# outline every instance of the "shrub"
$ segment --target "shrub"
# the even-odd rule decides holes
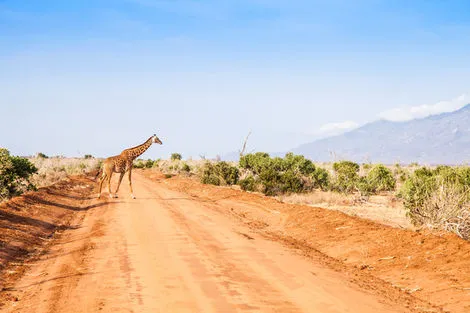
[[[437,189],[437,184],[436,177],[433,177],[432,172],[426,168],[421,168],[414,171],[409,178],[405,181],[398,194],[398,196],[402,198],[404,202],[404,206],[410,216],[414,215],[414,212],[419,212],[420,208],[422,208],[426,199],[430,197],[431,193]]]
[[[319,167],[316,167],[314,172],[312,173],[311,177],[313,185],[313,187],[322,189],[323,190],[327,190],[330,184],[330,176],[327,170],[324,169]]]
[[[94,157],[90,154],[85,154],[84,157],[86,159],[91,159]]]
[[[387,191],[391,191],[395,189],[396,181],[392,172],[392,171],[381,164],[379,164],[372,167],[372,168],[369,172],[366,177],[367,182],[370,186],[370,189],[374,192]]]
[[[190,173],[191,169],[189,165],[186,163],[184,163],[181,168],[181,171],[188,173]]]
[[[310,175],[314,173],[315,171],[315,166],[312,161],[308,160],[304,156],[300,155],[295,155],[292,153],[287,153],[283,161],[284,163],[284,170],[290,170],[294,172],[295,173],[299,173],[305,175]]]
[[[358,164],[350,161],[342,161],[333,163],[333,169],[335,172],[335,180],[333,185],[333,189],[340,192],[351,192],[358,188],[357,187],[359,181],[359,177],[358,173],[360,168]]]
[[[178,153],[172,153],[171,156],[171,160],[173,161],[177,160],[181,160],[182,159],[182,155]]]
[[[18,195],[28,190],[34,190],[35,186],[30,181],[30,176],[39,170],[28,160],[20,157],[11,156],[7,149],[0,148],[0,199],[6,199]]]
[[[402,183],[409,177],[408,172],[403,169],[400,165],[401,164],[397,164],[399,163],[395,164],[394,175],[397,181],[401,182]]]
[[[368,196],[372,194],[376,191],[373,185],[367,178],[368,177],[359,177],[356,183],[355,184],[356,189],[358,190],[361,196]]]
[[[466,168],[438,167],[433,170],[423,167],[416,170],[404,183],[398,195],[403,199],[405,208],[409,217],[414,225],[427,225],[433,228],[438,228],[452,231],[464,238],[468,239],[470,235],[470,185],[467,180],[470,169]]]
[[[235,167],[224,161],[214,163],[206,162],[202,168],[201,182],[205,184],[222,185],[232,185],[237,184],[239,177],[239,170]]]
[[[149,159],[144,163],[144,167],[147,168],[152,168],[154,165],[154,161],[150,159]]]
[[[303,177],[294,172],[292,169],[290,169],[286,171],[280,176],[281,180],[281,184],[280,189],[282,193],[299,193],[303,192],[307,190],[306,182],[303,178]]]
[[[255,188],[259,185],[264,194],[269,195],[276,195],[282,193],[297,193],[306,191],[311,189],[315,186],[326,188],[329,181],[327,172],[322,169],[316,168],[313,162],[300,155],[296,155],[292,153],[287,153],[284,158],[276,157],[272,158],[266,153],[259,152],[254,154],[248,154],[240,158],[239,164],[241,168],[251,172],[253,178],[243,182],[243,189],[245,185],[250,186],[245,188]],[[256,186],[253,186],[253,180]]]
[[[42,158],[46,159],[49,158],[47,155],[41,152],[40,151],[37,155],[38,158]]]
[[[209,184],[218,186],[221,185],[221,181],[219,177],[214,174],[208,174],[210,175],[206,175],[202,176],[201,181],[204,184]]]
[[[259,175],[263,169],[267,166],[271,159],[268,153],[260,152],[256,152],[258,153],[251,154],[247,154],[241,157],[239,161],[239,167],[243,169],[249,170],[255,174],[255,175]]]
[[[136,168],[144,168],[145,166],[145,164],[143,160],[139,159],[137,160],[135,160],[133,164],[133,167]]]
[[[249,176],[239,181],[239,184],[242,190],[247,191],[255,191],[256,189],[256,181],[254,177],[253,176]]]

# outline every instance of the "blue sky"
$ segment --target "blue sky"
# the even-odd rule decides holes
[[[7,148],[14,154],[26,155],[41,152],[51,155],[73,156],[87,154],[102,156],[117,154],[123,149],[140,143],[155,132],[163,140],[164,146],[151,148],[143,156],[151,158],[166,157],[172,152],[180,152],[185,157],[214,156],[239,149],[246,134],[252,129],[249,150],[284,151],[319,137],[337,133],[380,118],[403,120],[456,109],[470,101],[470,1],[448,1],[312,0],[306,1],[258,0],[214,1],[105,0],[71,1],[0,0],[0,145]]]

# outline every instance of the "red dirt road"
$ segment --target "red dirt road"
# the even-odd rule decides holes
[[[146,178],[137,170],[133,175],[134,189],[137,199],[130,199],[126,181],[124,181],[118,199],[98,200],[85,196],[73,200],[77,213],[70,225],[50,247],[48,252],[30,262],[24,276],[3,289],[9,299],[2,308],[3,312],[240,312],[441,312],[440,308],[412,296],[361,270],[351,270],[325,255],[321,260],[303,255],[308,249],[291,237],[292,218],[271,205],[270,200],[252,201],[250,197],[261,197],[247,194],[238,199],[228,198],[213,200],[226,192],[237,195],[242,193],[221,188],[194,185],[193,191],[186,189],[194,183],[182,180],[166,180],[159,177]],[[66,198],[68,194],[60,194],[55,201]],[[196,194],[201,187],[207,194]],[[280,204],[287,209],[295,206]],[[268,201],[265,206],[259,204],[263,201]]]
[[[160,184],[147,181],[139,175],[135,175],[134,184],[139,196],[136,200],[128,199],[126,187],[122,190],[120,198],[87,213],[79,228],[67,232],[48,254],[42,257],[14,288],[20,300],[5,308],[5,312],[238,312],[404,312],[403,308],[384,304],[381,300],[344,283],[341,274],[315,265],[278,244],[251,233],[248,229],[190,199],[184,194],[166,189]]]

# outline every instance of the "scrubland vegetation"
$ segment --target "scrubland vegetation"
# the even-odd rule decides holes
[[[353,196],[365,202],[371,195],[384,195],[402,202],[408,217],[414,225],[450,231],[467,240],[470,236],[470,167],[454,166],[421,167],[417,164],[407,165],[358,164],[350,161],[343,161],[319,164],[307,159],[303,156],[289,153],[282,157],[271,157],[268,153],[258,152],[242,156],[238,162],[212,161],[207,160],[195,161],[183,161],[181,157],[168,160],[146,161],[140,160],[136,162],[138,167],[157,168],[169,177],[178,174],[197,177],[202,183],[224,186],[238,185],[242,190],[261,193],[270,196],[309,194],[313,191],[323,191],[328,198],[347,197]]]
[[[101,163],[99,159],[94,158],[90,155],[85,155],[84,158],[47,157],[39,157],[39,156],[27,159],[36,166],[38,170],[31,178],[31,182],[37,187],[48,186],[65,178],[69,175],[74,175],[83,174],[98,169]]]
[[[156,168],[167,176],[182,175],[195,177],[205,184],[228,186],[236,185],[244,191],[259,192],[269,196],[307,195],[313,191],[323,191],[331,197],[353,196],[366,202],[368,197],[379,194],[390,196],[401,201],[411,222],[415,225],[450,231],[467,240],[470,236],[470,166],[453,166],[421,167],[417,164],[406,166],[397,165],[387,166],[380,164],[359,164],[349,161],[341,161],[333,163],[315,163],[303,156],[289,153],[282,157],[271,157],[268,153],[259,152],[243,155],[238,162],[229,162],[212,160],[183,160],[182,155],[174,152],[169,160],[136,160],[134,164],[135,168]],[[79,158],[49,157],[39,152],[36,157],[26,158],[11,156],[8,150],[0,148],[0,200],[4,200],[27,191],[52,184],[65,178],[69,175],[81,174],[98,169],[101,161],[89,155]]]
[[[100,161],[94,158],[89,154],[82,158],[49,157],[42,153],[38,153],[36,157],[27,158],[12,156],[7,149],[0,148],[0,200],[5,200],[29,190],[34,190],[39,187],[50,185],[63,179],[70,175],[82,174],[98,168]]]

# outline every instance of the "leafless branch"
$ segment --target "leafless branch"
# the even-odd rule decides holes
[[[244,141],[242,148],[239,152],[240,153],[240,157],[242,157],[243,156],[245,152],[248,139],[251,134],[251,130],[250,130]]]

